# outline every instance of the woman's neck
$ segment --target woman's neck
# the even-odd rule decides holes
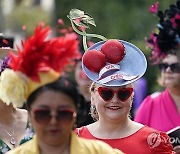
[[[108,119],[105,120],[101,119],[98,121],[99,125],[99,129],[100,127],[104,128],[105,132],[106,130],[109,131],[113,131],[125,129],[123,128],[128,125],[128,124],[131,120],[127,117],[128,118],[119,119],[118,121],[114,120],[105,121]]]
[[[16,109],[14,109],[12,105],[7,105],[1,101],[0,102],[0,124],[9,125],[11,125],[14,120],[14,116],[15,116]]]
[[[180,96],[180,86],[175,86],[177,87],[168,87],[169,93],[174,96]]]
[[[98,138],[105,139],[111,139],[120,138],[128,136],[132,134],[138,130],[143,126],[141,125],[139,125],[134,122],[128,118],[127,118],[122,121],[114,122],[105,122],[100,120],[93,124],[88,126],[88,128],[92,135]],[[109,133],[110,132],[112,133]]]

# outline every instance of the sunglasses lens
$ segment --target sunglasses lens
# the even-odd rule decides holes
[[[34,110],[35,119],[38,123],[42,124],[49,123],[52,117],[51,115],[51,111],[49,110],[36,110],[35,112]],[[72,110],[59,110],[61,111],[57,111],[56,116],[56,120],[59,122],[68,122],[72,121],[72,120],[76,115],[76,113]]]
[[[48,110],[38,110],[34,112],[35,118],[35,120],[39,123],[45,123],[49,122],[51,118],[50,111]]]
[[[120,89],[118,92],[118,96],[120,100],[124,102],[125,101],[131,96],[133,89],[131,88],[128,88],[124,89]]]
[[[165,71],[169,66],[171,70],[173,73],[179,73],[180,71],[180,67],[179,63],[175,63],[170,65],[166,63],[162,63],[160,64],[159,65],[159,69],[164,72],[165,72]]]
[[[165,63],[161,63],[160,65],[159,63],[159,69],[162,71],[166,70],[168,66],[169,65]]]
[[[179,73],[180,71],[180,65],[177,63],[173,63],[175,64],[171,64],[170,67],[172,71],[172,72],[177,73]]]
[[[98,90],[99,94],[102,98],[102,99],[106,101],[110,100],[113,96],[113,91],[112,90],[107,88],[99,87]]]
[[[64,110],[66,111],[58,111],[58,113],[57,117],[59,121],[68,121],[66,122],[72,121],[72,120],[74,116],[74,112],[72,111],[68,111]]]

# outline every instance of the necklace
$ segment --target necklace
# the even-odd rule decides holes
[[[14,136],[15,127],[15,123],[16,121],[14,115],[14,110],[12,107],[13,119],[14,119],[13,124],[12,133],[10,133],[4,128],[0,125],[1,128],[7,133],[10,138],[10,141],[9,141],[12,146],[15,147],[16,143],[16,140]]]
[[[14,136],[15,125],[15,121],[14,119],[13,125],[12,134],[9,133],[6,129],[1,126],[0,127],[3,128],[4,131],[9,135],[10,139],[10,144],[13,145],[14,148],[16,144],[16,140]]]
[[[15,148],[16,142],[16,141],[14,137],[14,133],[15,123],[13,123],[13,130],[11,135],[7,130],[3,128],[3,129],[10,137],[10,142]]]

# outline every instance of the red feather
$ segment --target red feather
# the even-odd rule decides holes
[[[50,69],[53,69],[58,72],[61,73],[65,66],[70,63],[71,60],[80,57],[80,54],[78,48],[78,43],[77,36],[75,33],[67,34],[66,35],[62,37],[58,37],[47,40],[47,37],[50,31],[50,28],[48,27],[43,28],[42,26],[37,26],[34,32],[34,35],[30,37],[24,42],[22,42],[22,45],[23,49],[17,48],[18,50],[18,56],[16,56],[12,53],[10,53],[10,57],[11,59],[10,64],[11,68],[15,71],[19,71],[23,73],[33,80],[38,81],[39,81],[39,79],[38,72],[47,71]]]

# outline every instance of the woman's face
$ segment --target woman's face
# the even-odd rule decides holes
[[[63,93],[52,91],[45,91],[39,95],[32,104],[31,109],[29,112],[30,119],[34,128],[38,138],[40,141],[50,145],[59,145],[69,140],[70,134],[72,130],[75,120],[76,112],[74,102],[72,98],[67,95]]]
[[[165,67],[167,68],[162,69],[161,73],[163,81],[163,84],[168,87],[176,87],[176,86],[180,87],[180,70],[178,73],[177,71],[173,72],[170,67]],[[174,64],[178,65],[176,64],[180,65],[179,61],[177,56],[173,55],[168,55],[164,60],[163,58],[162,64],[165,64],[166,66]]]
[[[95,88],[94,92],[91,92],[91,101],[94,106],[95,104],[99,117],[99,119],[103,118],[105,119],[118,120],[123,119],[128,117],[131,108],[133,96],[133,90],[131,85],[127,85],[126,87],[105,87],[95,84]],[[124,99],[125,100],[120,100],[122,99]],[[105,97],[105,99],[102,98]],[[120,96],[120,99],[119,98]]]

